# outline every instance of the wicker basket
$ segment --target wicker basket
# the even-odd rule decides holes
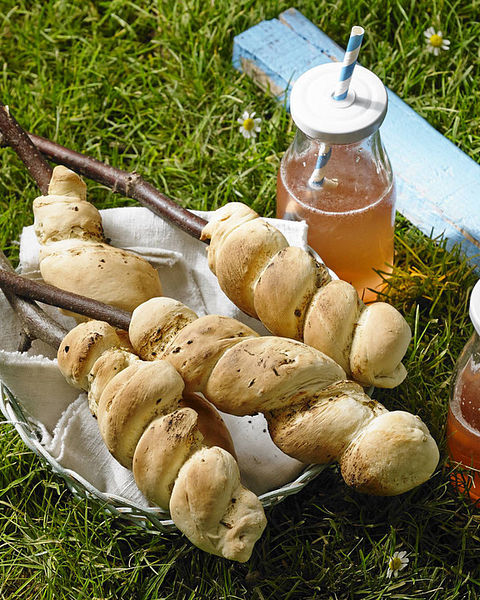
[[[69,488],[75,496],[84,499],[93,499],[101,505],[107,513],[120,516],[145,529],[154,531],[167,532],[178,531],[168,512],[158,507],[146,508],[115,495],[101,492],[86,480],[75,472],[64,468],[47,452],[40,442],[40,436],[36,426],[25,414],[20,405],[6,387],[0,383],[0,408],[7,421],[13,425],[26,445],[51,467],[53,472],[63,478]],[[259,498],[265,508],[275,505],[287,497],[300,491],[314,478],[325,469],[326,465],[310,465],[293,481],[275,490],[262,494]]]

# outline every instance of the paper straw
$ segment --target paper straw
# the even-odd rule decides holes
[[[350,83],[363,39],[364,33],[364,29],[359,26],[354,26],[351,31],[340,74],[332,99],[339,101],[344,100],[347,96]],[[320,148],[315,167],[308,181],[309,186],[313,188],[319,188],[323,187],[325,180],[325,169],[331,155],[331,147],[323,143]]]
[[[308,181],[309,186],[313,188],[318,188],[323,186],[325,179],[325,169],[331,155],[331,147],[323,143],[320,147],[314,171],[312,173]]]
[[[347,96],[350,83],[364,35],[364,29],[359,26],[354,26],[352,29],[344,57],[340,76],[333,95],[334,100],[344,100]]]

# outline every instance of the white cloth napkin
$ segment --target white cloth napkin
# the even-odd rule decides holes
[[[0,291],[0,308],[2,319],[0,334],[0,378],[41,431],[44,448],[64,467],[73,470],[102,492],[116,495],[143,506],[149,505],[136,486],[131,472],[123,468],[108,452],[100,436],[96,421],[89,412],[85,395],[69,386],[58,371],[54,350],[40,342],[35,342],[27,353],[16,352],[20,328],[15,315]],[[219,314],[236,318],[262,334],[268,333],[258,321],[247,316],[232,304],[219,288],[216,278],[208,269],[205,245],[142,207],[128,207],[101,211],[106,236],[112,245],[132,250],[147,258],[158,270],[162,283],[164,295],[179,299],[201,316],[207,314]],[[279,487],[295,479],[305,465],[283,454],[271,441],[263,415],[239,417],[222,414],[236,446],[243,483],[258,495]],[[32,226],[23,229],[20,246],[20,265],[22,273],[34,278],[40,278],[38,266],[38,244]],[[291,245],[306,248],[307,227],[306,223],[267,219],[282,231]],[[49,313],[69,328],[75,326],[75,321],[60,314],[56,308],[46,307]],[[210,213],[197,212],[208,220]]]

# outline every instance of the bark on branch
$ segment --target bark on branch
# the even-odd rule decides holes
[[[51,179],[52,169],[29,138],[26,133],[11,114],[9,108],[0,102],[0,130],[2,134],[2,142],[10,146],[14,149],[29,171],[41,190],[42,194],[48,193],[48,185]]]
[[[28,300],[37,301],[73,312],[91,318],[108,322],[113,326],[121,329],[128,330],[131,318],[131,313],[83,296],[69,292],[53,286],[28,279],[15,273],[0,269],[0,288]]]
[[[116,193],[135,200],[153,212],[169,221],[193,237],[200,239],[201,232],[207,223],[205,220],[179,205],[146,181],[137,172],[128,172],[105,164],[100,161],[64,147],[45,138],[28,133],[29,138],[39,151],[54,162],[69,167],[77,173],[106,186]],[[9,143],[8,139],[4,140],[4,145]]]
[[[9,303],[21,322],[25,337],[22,341],[22,346],[18,349],[23,350],[28,349],[29,345],[28,340],[38,339],[43,341],[56,349],[67,332],[67,331],[39,307],[35,302],[16,296],[14,292],[8,288],[4,288],[4,293]],[[16,276],[13,268],[4,253],[0,250],[0,278],[3,273],[12,273]]]
[[[43,157],[40,151],[53,160],[71,168],[76,172],[102,184],[123,195],[136,200],[154,212],[166,218],[189,234],[199,239],[206,221],[178,205],[172,200],[157,190],[136,173],[131,173],[106,165],[101,162],[65,148],[38,136],[27,134],[10,113],[9,109],[0,102],[0,145],[10,145],[22,160],[44,194],[48,193],[48,185],[51,179],[52,169]],[[21,319],[26,334],[29,338],[37,337],[53,345],[58,344],[66,333],[62,328],[33,302],[35,300],[92,318],[109,322],[113,326],[128,330],[131,314],[94,300],[51,286],[27,279],[16,274],[7,259],[2,253],[0,264],[0,285],[12,306]]]
[[[38,185],[42,193],[47,194],[52,171],[50,166],[30,140],[28,136],[15,119],[10,113],[9,108],[0,102],[0,141],[9,145],[14,149],[25,165]],[[27,350],[33,339],[39,339],[52,346],[57,348],[67,331],[40,308],[35,302],[18,297],[11,289],[4,289],[5,296],[20,320],[24,335],[21,340],[19,350]],[[0,275],[15,274],[14,269],[4,254],[0,249]]]

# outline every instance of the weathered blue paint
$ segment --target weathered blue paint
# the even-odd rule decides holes
[[[459,242],[463,249],[476,265],[480,267],[480,211],[477,207],[480,184],[480,166],[430,125],[395,94],[388,89],[389,105],[387,116],[381,128],[382,138],[391,160],[397,183],[397,209],[424,233],[436,236],[444,235],[449,246]],[[291,84],[305,71],[312,67],[332,60],[341,61],[345,51],[295,9],[289,9],[280,15],[278,20],[264,21],[237,36],[234,41],[233,63],[236,68],[248,74],[262,87],[269,90],[288,107],[288,98]]]

